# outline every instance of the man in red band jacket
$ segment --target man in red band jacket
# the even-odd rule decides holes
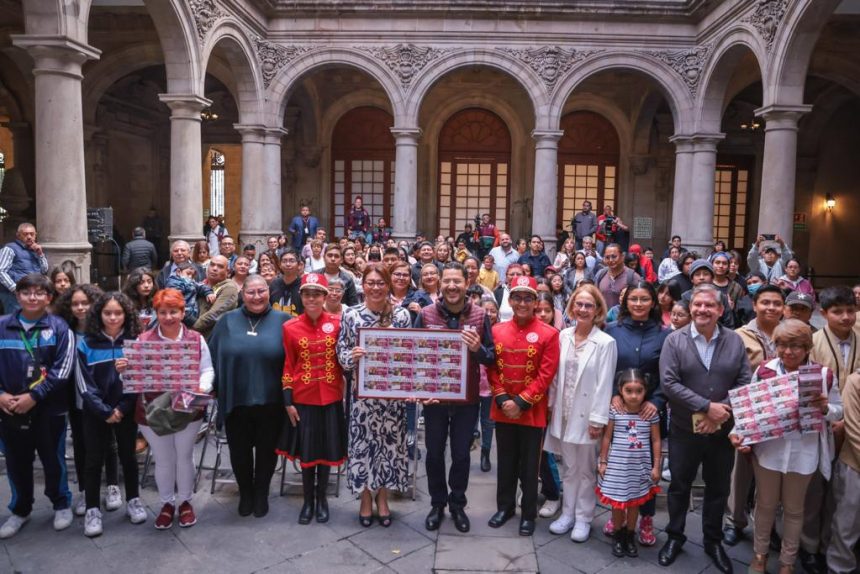
[[[557,371],[560,353],[558,331],[537,319],[534,314],[537,298],[535,278],[523,276],[516,279],[511,287],[509,300],[514,312],[513,320],[493,326],[496,356],[496,364],[488,368],[488,375],[494,399],[490,417],[495,421],[498,450],[497,511],[489,521],[489,526],[498,528],[515,514],[517,481],[521,481],[523,489],[520,535],[529,536],[533,534],[537,512],[538,476],[542,437],[547,418],[547,391]]]

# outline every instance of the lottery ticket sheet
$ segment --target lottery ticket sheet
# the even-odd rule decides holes
[[[391,399],[436,399],[446,401],[466,401],[467,359],[468,349],[462,341],[460,331],[453,330],[365,328],[359,330],[359,345],[367,352],[359,363],[357,387],[357,395],[362,398]]]
[[[128,361],[128,366],[122,377],[124,391],[129,393],[176,391],[196,391],[199,386],[199,347],[196,341],[126,341],[123,350],[124,356]]]

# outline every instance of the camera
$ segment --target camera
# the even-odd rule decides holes
[[[473,219],[475,228],[476,230],[482,223],[482,219],[480,214],[476,214]]]

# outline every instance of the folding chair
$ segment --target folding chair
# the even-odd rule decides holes
[[[301,471],[300,465],[298,461],[291,461],[284,455],[280,456],[281,473],[279,493],[283,497],[287,488],[295,487],[302,488]],[[328,494],[333,494],[330,492],[331,486],[331,477],[335,475],[334,496],[339,499],[341,478],[345,471],[345,464],[341,464],[333,470],[329,477]],[[298,475],[298,479],[291,478],[287,481],[287,467],[291,465],[294,471],[291,475]]]
[[[216,400],[211,400],[208,409],[208,424],[203,439],[203,444],[196,468],[194,487],[194,492],[197,491],[199,483],[203,470],[211,470],[215,471],[215,467],[208,467],[204,465],[205,458],[212,435],[216,432],[218,408]]]

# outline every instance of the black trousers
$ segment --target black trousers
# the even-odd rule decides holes
[[[432,506],[444,507],[447,503],[451,508],[463,508],[467,504],[466,491],[468,484],[471,463],[470,448],[473,437],[473,432],[479,416],[480,408],[479,404],[450,405],[427,405],[424,409],[425,433],[425,442],[427,450],[426,465],[427,477]],[[445,451],[449,438],[452,462],[446,485],[445,468]]]
[[[82,422],[86,453],[85,488],[86,508],[100,508],[101,472],[106,456],[111,456],[111,443],[115,440],[119,459],[122,466],[125,489],[126,500],[130,500],[139,496],[139,480],[135,446],[138,429],[133,414],[126,415],[119,423],[109,424],[88,412],[84,412]]]
[[[37,452],[43,467],[45,482],[44,493],[51,500],[54,511],[70,508],[71,494],[68,488],[65,455],[65,442],[66,420],[65,414],[52,416],[41,411],[37,405],[32,411],[29,429],[17,428],[0,421],[0,435],[5,451],[7,473],[12,493],[12,497],[9,507],[10,511],[19,516],[25,517],[30,515],[34,501],[34,488],[33,463]]]
[[[69,424],[72,436],[73,450],[75,469],[79,492],[84,492],[86,479],[86,446],[83,434],[83,411],[72,405],[69,410]],[[111,436],[111,442],[109,450],[105,453],[105,484],[110,485],[118,485],[118,471],[117,446],[113,436]]]
[[[256,488],[267,493],[277,462],[276,446],[283,424],[286,409],[280,404],[235,407],[226,418],[225,423],[226,435],[230,452],[231,464],[240,491],[249,493]]]
[[[497,475],[497,509],[501,511],[514,510],[516,505],[516,496],[518,480],[521,485],[523,493],[521,507],[523,520],[535,520],[537,515],[538,474],[543,428],[499,422],[497,420],[495,428],[498,454]]]
[[[666,531],[670,538],[685,541],[684,531],[689,504],[691,488],[700,466],[705,484],[704,500],[702,510],[702,521],[703,537],[705,542],[721,542],[723,516],[730,490],[732,469],[734,462],[735,451],[726,435],[698,435],[672,427],[669,445],[669,465],[672,477],[667,496],[669,519]]]

